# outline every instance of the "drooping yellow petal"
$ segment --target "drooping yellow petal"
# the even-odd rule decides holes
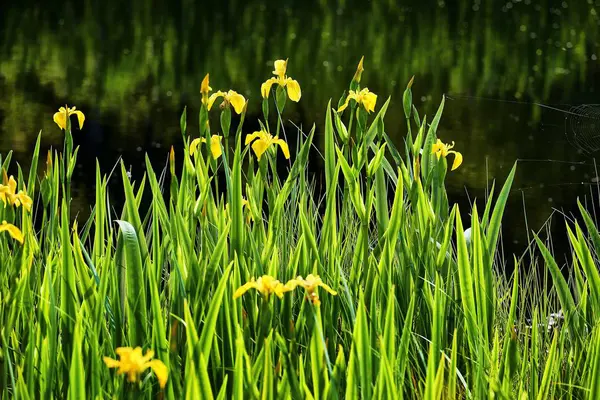
[[[301,96],[301,91],[299,83],[296,80],[289,78],[286,81],[287,93],[291,101],[297,102],[300,100]]]
[[[212,107],[216,99],[225,95],[226,94],[220,91],[216,91],[218,92],[213,93],[208,99],[207,109],[210,110]]]
[[[249,290],[253,288],[258,290],[258,285],[256,281],[252,280],[248,282],[237,289],[234,293],[233,298],[235,299],[241,296]]]
[[[373,112],[375,109],[375,107],[377,99],[377,95],[367,90],[363,95],[362,103],[365,109],[369,112]]]
[[[350,100],[356,100],[357,95],[356,94],[354,91],[350,90],[348,95],[343,105],[338,108],[338,113],[343,111],[346,109],[349,104]]]
[[[116,368],[120,366],[120,362],[112,358],[104,356],[103,359],[104,362],[108,368]]]
[[[274,63],[274,69],[273,74],[278,76],[279,78],[283,80],[284,79],[287,67],[287,60],[276,60]]]
[[[13,225],[8,223],[4,220],[0,225],[0,232],[6,231],[14,239],[23,244],[24,240],[24,237],[20,229]]]
[[[259,138],[263,137],[264,133],[263,131],[257,131],[250,134],[246,135],[245,141],[245,145],[247,145],[257,138]]]
[[[228,93],[227,98],[229,102],[233,107],[235,111],[237,114],[241,114],[243,110],[246,103],[246,99],[240,94],[232,90],[231,89]]]
[[[23,191],[19,191],[19,192],[16,197],[18,198],[21,204],[26,210],[30,212],[32,207],[33,202],[31,198]]]
[[[77,110],[73,112],[77,117],[78,119],[79,128],[82,129],[85,119],[83,112]]]
[[[215,159],[219,158],[222,154],[221,145],[221,136],[217,135],[212,135],[211,137],[211,141],[210,146],[212,155],[214,159]]]
[[[289,159],[290,157],[289,149],[287,143],[282,139],[274,138],[273,143],[277,143],[281,149],[286,159]]]
[[[201,141],[200,137],[195,139],[191,141],[190,146],[189,153],[190,151],[190,156],[193,156],[195,153],[197,148]],[[202,139],[206,140],[203,138],[202,138]]]
[[[261,85],[261,94],[263,98],[268,98],[273,84],[277,83],[277,79],[275,78],[270,78]]]
[[[60,129],[65,130],[66,128],[66,124],[67,116],[65,111],[60,111],[65,108],[61,106],[61,110],[60,110],[54,114],[53,118],[54,122],[58,125]]]
[[[454,154],[454,159],[451,170],[452,171],[456,170],[462,163],[463,159],[462,153],[455,151],[452,150],[448,152]]]
[[[258,139],[253,142],[252,146],[251,146],[255,153],[258,159],[259,161],[261,157],[264,153],[265,153],[269,146],[269,142],[263,139]]]
[[[149,366],[152,370],[156,376],[159,383],[160,388],[163,389],[165,388],[168,377],[168,370],[166,366],[162,361],[158,360],[153,360],[149,362]]]

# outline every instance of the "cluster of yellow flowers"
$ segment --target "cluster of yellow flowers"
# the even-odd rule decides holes
[[[4,204],[5,208],[8,205],[17,208],[21,206],[30,213],[33,203],[32,199],[27,195],[25,187],[17,192],[17,182],[12,175],[8,179],[4,173],[3,182],[0,186],[0,199]],[[24,236],[19,228],[12,224],[3,221],[0,225],[0,232],[7,232],[14,239],[23,244],[24,240]]]
[[[236,290],[233,297],[235,299],[241,296],[249,290],[254,289],[258,291],[263,297],[268,298],[272,293],[281,298],[283,298],[284,293],[292,291],[298,286],[303,287],[306,291],[307,299],[316,306],[320,306],[320,300],[316,288],[321,287],[332,295],[337,295],[336,291],[322,281],[318,275],[309,274],[305,279],[300,276],[294,279],[289,280],[285,285],[273,277],[268,275],[264,275],[256,280],[254,278]]]

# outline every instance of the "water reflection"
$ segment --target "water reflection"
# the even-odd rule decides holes
[[[393,101],[385,123],[388,133],[400,144],[405,131],[400,101],[403,88],[412,75],[416,75],[414,99],[421,110],[432,115],[443,93],[450,94],[439,135],[455,142],[466,157],[463,167],[451,175],[449,185],[459,203],[468,201],[463,187],[480,198],[489,178],[503,178],[516,158],[582,162],[581,156],[565,142],[563,114],[530,104],[502,103],[498,99],[551,104],[568,109],[568,105],[592,102],[597,95],[600,1],[511,0],[506,2],[475,0],[435,1],[288,1],[268,2],[232,0],[201,5],[191,0],[153,3],[150,8],[147,1],[88,1],[35,2],[24,0],[4,8],[0,21],[0,153],[13,149],[17,160],[28,166],[28,154],[40,128],[44,133],[44,147],[61,143],[62,135],[50,119],[56,108],[67,101],[86,111],[86,128],[77,138],[82,146],[79,195],[82,205],[92,198],[93,167],[96,156],[108,170],[121,154],[139,173],[145,151],[162,161],[168,146],[179,141],[178,117],[185,104],[193,116],[199,105],[199,84],[205,72],[210,71],[214,89],[233,88],[251,99],[249,114],[259,113],[260,83],[270,75],[272,59],[290,57],[290,70],[302,86],[302,102],[287,107],[288,117],[298,124],[322,126],[324,108],[331,96],[337,99],[345,88],[361,55],[366,55],[364,82],[383,99],[391,94]],[[536,207],[529,215],[538,226],[548,214],[551,204],[571,207],[576,195],[588,187],[563,184],[590,180],[593,169],[587,165],[524,161],[516,184]],[[197,118],[188,118],[192,131]]]

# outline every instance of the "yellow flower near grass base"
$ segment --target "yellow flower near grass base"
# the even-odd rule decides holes
[[[235,299],[241,296],[249,290],[252,289],[259,291],[262,296],[268,299],[271,294],[274,294],[280,298],[282,298],[284,293],[292,290],[275,278],[268,275],[264,275],[255,280],[253,279],[249,282],[243,285],[234,292],[233,298]]]
[[[222,155],[221,142],[222,136],[218,135],[212,135],[211,138],[210,145],[211,153],[214,159],[218,158]],[[195,138],[190,144],[190,154],[192,157],[195,153],[199,144],[202,143],[206,143],[206,138]]]
[[[326,291],[333,295],[337,295],[337,292],[335,291],[329,286],[323,282],[321,278],[317,275],[310,274],[304,279],[300,276],[287,282],[286,287],[291,290],[295,289],[298,285],[302,287],[306,290],[308,300],[316,306],[321,305],[317,290],[318,287],[322,287]]]
[[[118,368],[117,374],[127,374],[128,381],[133,383],[138,381],[140,376],[146,369],[151,368],[157,378],[161,388],[165,388],[168,377],[168,370],[164,363],[158,359],[152,360],[154,353],[152,350],[148,350],[144,356],[142,353],[142,347],[133,348],[129,347],[120,347],[116,349],[116,354],[120,356],[118,361],[110,357],[104,357],[103,360],[108,368]]]

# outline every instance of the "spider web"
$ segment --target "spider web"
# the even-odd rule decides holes
[[[571,107],[566,114],[565,123],[565,132],[567,139],[571,145],[579,149],[588,154],[593,153],[600,150],[600,104],[585,104]]]

